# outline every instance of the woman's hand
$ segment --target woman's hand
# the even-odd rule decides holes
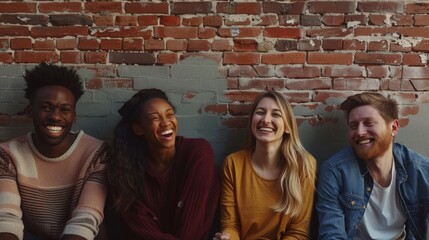
[[[216,233],[213,239],[214,240],[230,240],[231,238],[230,239],[230,234],[228,233],[222,232],[224,233],[217,232],[219,233]]]

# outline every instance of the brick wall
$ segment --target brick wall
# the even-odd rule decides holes
[[[18,113],[24,108],[22,75],[25,69],[43,61],[76,67],[85,80],[86,93],[79,108],[79,126],[103,138],[109,138],[108,128],[112,128],[118,116],[115,112],[119,105],[131,95],[134,90],[155,85],[169,92],[180,107],[178,113],[185,121],[190,116],[193,124],[185,128],[184,133],[208,138],[225,146],[223,131],[244,128],[250,103],[259,92],[266,89],[273,89],[283,92],[294,106],[299,123],[306,128],[321,128],[338,127],[338,122],[342,115],[337,114],[337,105],[349,95],[363,91],[379,91],[393,96],[399,101],[401,109],[401,126],[406,127],[413,123],[409,120],[421,114],[429,101],[429,69],[427,65],[429,46],[429,1],[194,1],[134,1],[0,1],[0,129],[0,140],[31,128],[31,121]],[[306,140],[314,137],[304,128]],[[212,126],[207,131],[207,116]],[[196,126],[200,131],[191,130]]]

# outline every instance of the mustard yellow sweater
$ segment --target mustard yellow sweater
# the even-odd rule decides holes
[[[221,200],[221,221],[222,231],[231,234],[231,240],[248,239],[309,239],[309,228],[313,202],[314,191],[311,182],[306,183],[305,189],[309,189],[304,197],[304,203],[303,208],[300,214],[293,218],[285,214],[276,212],[271,208],[280,200],[281,194],[280,184],[279,180],[266,180],[257,175],[251,164],[251,154],[250,150],[242,150],[229,155],[224,161],[223,174],[223,182]],[[315,161],[313,157],[311,160]]]

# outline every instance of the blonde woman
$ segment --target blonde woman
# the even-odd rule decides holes
[[[313,203],[316,162],[313,156],[305,150],[300,141],[296,122],[291,106],[281,93],[270,91],[261,95],[256,101],[249,122],[249,147],[229,155],[224,161],[221,203],[221,233],[216,233],[214,239],[220,240],[257,239],[309,239],[309,229]]]

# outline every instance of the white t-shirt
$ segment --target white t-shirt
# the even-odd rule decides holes
[[[374,239],[384,240],[405,239],[405,231],[406,213],[403,207],[396,185],[396,170],[394,162],[392,165],[392,178],[389,186],[384,188],[379,185],[378,183],[374,182],[374,186],[365,211],[360,223],[358,224],[356,233],[353,239],[355,240]]]

